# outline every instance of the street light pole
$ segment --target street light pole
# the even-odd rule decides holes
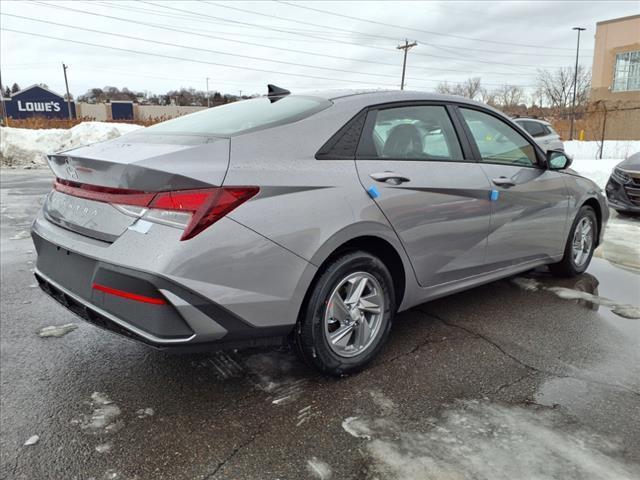
[[[211,107],[210,106],[210,102],[209,87],[209,77],[206,77],[206,90],[207,104],[207,108]]]
[[[5,127],[9,127],[8,118],[5,102],[4,93],[4,89],[2,84],[1,75],[0,76],[0,93],[1,105],[3,124]]]
[[[577,40],[576,58],[574,75],[573,90],[572,108],[571,117],[570,132],[569,137],[572,141],[574,137],[575,109],[577,85],[577,81],[578,67],[579,57],[580,35],[581,31],[587,30],[586,28],[580,27],[573,27],[573,30],[577,30],[578,33]]]

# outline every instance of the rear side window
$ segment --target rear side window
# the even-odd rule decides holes
[[[519,124],[524,127],[527,132],[534,137],[539,137],[548,134],[545,128],[544,124],[536,122],[530,121],[520,121]]]
[[[533,137],[542,137],[547,135],[546,129],[544,128],[544,124],[536,122],[532,122],[525,120],[520,123],[529,134]]]
[[[460,110],[471,132],[480,153],[482,162],[509,164],[527,166],[533,166],[537,164],[536,156],[534,148],[524,137],[513,128],[504,122],[493,116],[476,110],[461,108]]]
[[[361,141],[363,149],[357,153],[359,158],[398,160],[463,161],[463,156],[458,139],[445,107],[441,106],[408,106],[372,111],[368,115],[376,115],[372,130],[362,133],[368,137]]]
[[[333,104],[328,100],[316,97],[306,96],[286,96],[275,99],[264,97],[236,102],[208,109],[154,125],[146,129],[144,133],[159,134],[186,134],[199,135],[226,136],[273,127],[301,120],[329,107]]]

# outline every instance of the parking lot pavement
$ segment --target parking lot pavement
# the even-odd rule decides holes
[[[640,221],[613,217],[614,242],[599,251],[587,274],[575,279],[557,280],[542,270],[493,283],[417,307],[398,316],[388,345],[369,370],[338,380],[321,377],[299,362],[286,348],[192,355],[167,355],[85,324],[40,292],[32,275],[36,255],[28,233],[29,224],[51,182],[47,172],[2,172],[2,189],[0,362],[2,479],[372,479],[511,478],[605,479],[640,478],[640,314],[640,273],[634,268],[640,237]],[[39,337],[40,328],[74,324],[53,336]]]

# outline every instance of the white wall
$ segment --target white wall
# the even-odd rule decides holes
[[[145,120],[157,118],[162,118],[167,119],[172,118],[201,110],[207,107],[191,106],[183,106],[169,105],[165,106],[147,105],[140,105],[134,104],[134,120]],[[76,103],[78,117],[85,117],[94,119],[97,121],[105,121],[111,119],[111,106],[107,103],[96,104],[82,103]]]
[[[134,105],[134,118],[137,120],[144,120],[156,118],[163,118],[167,119],[191,113],[201,110],[207,107],[193,106],[183,106],[169,105],[165,106],[147,105]]]
[[[105,121],[110,119],[110,108],[109,104],[98,104],[80,103],[76,103],[77,115],[79,117],[85,117],[94,119],[97,121]]]

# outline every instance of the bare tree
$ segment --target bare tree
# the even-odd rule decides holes
[[[485,88],[481,88],[479,96],[481,101],[489,105],[494,106],[496,105],[496,95],[495,91],[489,90]]]
[[[512,85],[504,85],[498,88],[494,93],[495,97],[495,102],[503,108],[513,108],[521,104],[525,98],[525,94],[522,88],[518,86]]]
[[[457,86],[461,96],[472,99],[475,99],[481,95],[482,88],[481,85],[481,77],[472,77],[474,78],[469,78],[464,82]]]
[[[537,79],[537,88],[544,99],[552,108],[565,108],[570,107],[572,99],[574,75],[574,69],[569,67],[565,67],[552,72],[545,70],[538,70]],[[591,71],[579,65],[577,76],[576,105],[581,106],[588,102],[590,87]]]
[[[437,93],[451,95],[455,95],[455,85],[451,85],[447,82],[446,81],[437,85],[436,89],[435,89]]]
[[[468,78],[468,79],[461,83],[451,85],[447,82],[440,83],[436,88],[437,93],[461,96],[466,98],[475,99],[481,96],[482,89],[481,84],[481,78],[479,77]]]

